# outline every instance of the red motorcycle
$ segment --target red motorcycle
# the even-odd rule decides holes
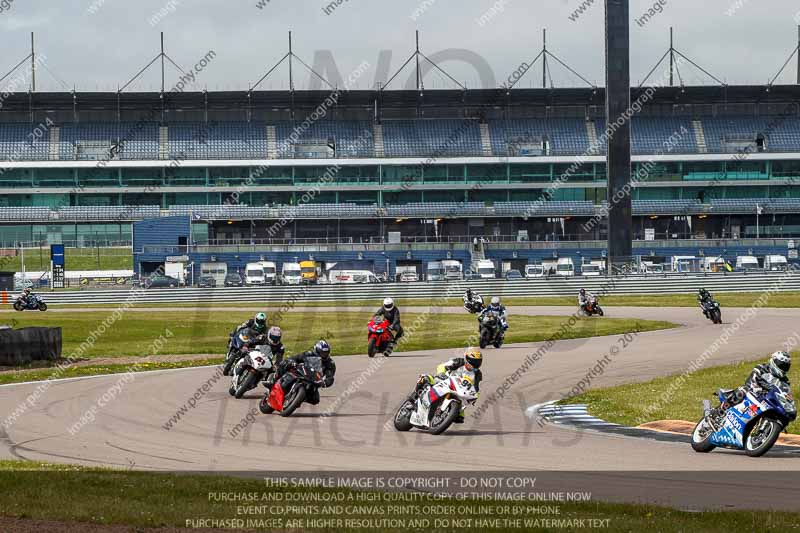
[[[388,357],[387,351],[391,342],[394,338],[389,330],[390,322],[381,316],[374,316],[368,324],[368,353],[369,357],[374,357],[376,353],[381,352]]]

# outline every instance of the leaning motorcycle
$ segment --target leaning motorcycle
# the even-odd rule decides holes
[[[432,385],[425,386],[416,397],[412,395],[403,402],[396,413],[394,419],[394,426],[399,431],[408,431],[413,428],[421,429],[435,435],[443,433],[455,420],[466,406],[474,404],[480,395],[475,388],[473,376],[455,372],[448,375],[438,376],[438,380]],[[420,383],[427,378],[421,375]]]
[[[760,457],[771,449],[781,433],[797,416],[796,405],[789,386],[776,380],[767,388],[757,392],[747,391],[743,400],[720,414],[717,410],[707,409],[705,415],[694,428],[691,439],[692,448],[697,452],[709,452],[716,447],[744,450],[747,455],[753,457]],[[725,402],[734,391],[720,389],[717,394],[721,403]]]
[[[18,298],[13,305],[13,307],[16,311],[33,310],[46,311],[48,307],[47,305],[40,296],[33,294],[26,299]]]
[[[255,337],[255,333],[248,328],[244,328],[231,334],[231,335],[223,369],[223,375],[227,376],[231,375],[231,370],[236,363],[249,349],[249,342]]]
[[[389,355],[388,349],[393,338],[391,331],[389,330],[390,322],[379,315],[372,318],[368,324],[368,356],[373,357],[378,353],[383,353],[385,357]]]
[[[596,297],[593,296],[582,308],[583,314],[586,316],[592,316],[596,315],[600,316],[604,316],[604,311],[599,305]]]
[[[493,312],[487,312],[478,318],[479,324],[479,344],[482,349],[491,344],[496,348],[500,348],[504,341],[504,334],[500,318],[498,314]]]
[[[228,392],[238,400],[248,391],[256,387],[258,383],[264,381],[274,369],[274,356],[269,345],[260,345],[245,353],[238,361],[234,367],[232,381]]]
[[[289,417],[303,402],[307,396],[317,393],[318,389],[324,387],[323,365],[320,357],[306,357],[304,362],[291,366],[279,380],[270,386],[259,404],[259,410],[266,415],[276,411],[283,417]]]
[[[721,311],[719,303],[712,300],[702,304],[702,308],[706,317],[707,316],[714,324],[722,324],[721,315]]]

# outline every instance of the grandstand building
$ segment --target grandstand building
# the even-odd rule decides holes
[[[303,243],[348,259],[371,257],[377,266],[451,256],[469,260],[475,238],[487,240],[486,256],[518,263],[561,254],[603,257],[608,208],[604,138],[604,90],[590,88],[341,92],[295,91],[156,93],[35,93],[8,95],[0,114],[0,248],[28,242],[48,243],[131,242],[134,222],[161,217],[180,217],[181,239],[139,237],[137,268],[183,251],[209,255],[231,254],[229,260],[243,263],[266,252],[294,257],[307,255]],[[800,86],[739,86],[735,87],[658,87],[632,121],[634,252],[649,256],[701,249],[706,253],[786,249],[786,240],[800,235]],[[632,102],[649,89],[633,89]]]

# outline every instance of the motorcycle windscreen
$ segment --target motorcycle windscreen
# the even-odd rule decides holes
[[[268,404],[276,411],[282,411],[284,400],[284,391],[279,381],[272,386],[268,399]]]

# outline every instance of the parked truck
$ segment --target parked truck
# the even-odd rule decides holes
[[[164,275],[177,279],[181,285],[186,285],[187,281],[186,276],[187,272],[185,264],[180,262],[166,262],[164,266]]]
[[[769,271],[784,271],[788,269],[788,262],[786,257],[782,255],[767,255],[764,259],[764,270]]]
[[[426,272],[426,279],[429,281],[445,281],[445,272],[444,267],[441,261],[432,261],[427,263]]]
[[[736,267],[738,270],[749,271],[753,271],[760,270],[759,263],[757,257],[749,255],[744,256],[737,256],[736,261]]]
[[[473,270],[477,275],[480,279],[496,279],[496,269],[495,265],[493,261],[488,259],[477,260],[473,267]]]
[[[228,271],[226,262],[205,262],[200,264],[200,277],[209,276],[213,277],[216,282],[216,286],[220,287],[224,286],[225,279]]]
[[[573,261],[571,258],[559,258],[556,264],[556,276],[562,276],[569,277],[575,275],[575,269]]]
[[[318,266],[316,262],[311,260],[306,260],[304,261],[300,261],[301,273],[301,283],[306,284],[317,284],[319,281],[319,277]]]
[[[302,282],[301,268],[300,264],[295,262],[287,262],[282,264],[280,282],[285,285],[298,285]]]
[[[463,279],[463,267],[461,261],[452,259],[447,259],[441,261],[444,271],[444,276],[446,280],[451,281],[458,281]]]

